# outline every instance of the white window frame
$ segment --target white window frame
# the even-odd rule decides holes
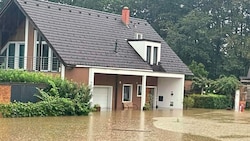
[[[25,61],[27,59],[24,59],[24,68],[19,68],[19,59],[20,55],[19,57],[20,51],[20,45],[24,45],[24,52],[25,50],[25,41],[9,41],[1,50],[0,54],[2,54],[6,49],[6,69],[8,69],[8,65],[9,51],[9,45],[11,44],[15,44],[15,48],[14,63],[14,68],[12,69],[22,69],[26,70]],[[24,58],[28,57],[26,56],[25,55],[25,51],[24,53]]]
[[[49,45],[48,46],[49,50],[48,55],[48,69],[46,70],[41,69],[40,71],[45,72],[60,72],[60,68],[59,67],[59,71],[52,70],[53,66],[53,52]],[[37,41],[37,32],[38,31],[34,30],[34,41],[33,56],[34,60],[33,63],[33,70],[36,71],[37,71],[36,67],[37,63],[36,65],[37,53],[37,45],[39,45],[39,41]],[[42,41],[42,48],[43,46],[43,45],[47,45],[47,42],[46,41]],[[60,63],[59,66],[61,66],[60,64],[62,63],[58,62]]]
[[[133,90],[133,84],[123,84],[122,91],[122,102],[124,103],[128,102],[132,102]],[[128,101],[124,101],[124,86],[130,86],[131,90],[130,88],[130,100]]]
[[[142,94],[142,86],[143,85],[139,84],[137,86],[137,97],[141,97],[141,95],[139,95],[139,90],[141,90],[140,94],[141,92]],[[138,88],[141,87],[140,89]]]
[[[151,62],[148,64],[153,65],[158,65],[160,61],[160,52],[161,54],[160,50],[161,48],[157,46],[153,46],[147,45],[146,48],[146,62],[148,57],[147,55],[148,55],[147,51],[147,47],[151,47],[150,58],[149,62]],[[156,57],[157,61],[156,59],[156,64],[154,64],[154,48],[157,48],[157,59]]]
[[[143,39],[143,34],[141,33],[135,33],[135,39],[139,39]],[[140,37],[141,38],[139,38],[139,37]]]

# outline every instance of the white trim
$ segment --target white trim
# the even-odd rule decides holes
[[[24,68],[26,71],[27,67],[27,63],[28,49],[28,43],[29,29],[29,20],[26,16],[25,27],[25,37],[24,52],[24,59],[23,57],[24,61]]]
[[[140,69],[135,69],[127,68],[123,68],[109,67],[95,66],[80,65],[76,65],[75,67],[78,68],[89,68],[100,69],[104,69],[105,71],[105,69],[120,70],[133,71],[148,72],[154,72],[152,70]]]
[[[13,61],[14,65],[14,69],[19,69],[19,59],[20,55],[19,57],[20,51],[20,45],[22,44],[19,44],[15,43],[15,47],[14,60],[13,58],[14,62]]]
[[[154,72],[150,71],[128,70],[125,69],[124,71],[121,67],[121,69],[107,68],[103,69],[99,68],[91,68],[94,74],[95,73],[112,74],[129,75],[138,76],[147,75],[145,76],[161,77],[175,78],[179,78],[181,79],[185,77],[185,74],[176,74],[170,73]]]
[[[15,52],[13,57],[14,61],[13,63],[14,67],[13,69],[25,69],[23,68],[19,68],[19,59],[20,55],[19,57],[20,51],[20,45],[24,45],[25,48],[25,42],[23,41],[9,41],[1,50],[1,55],[6,49],[6,68],[4,69],[8,69],[9,65],[8,67],[9,61],[9,46],[10,44],[14,44],[15,46]],[[23,57],[25,58],[28,57],[24,55]]]
[[[138,93],[139,87],[143,87],[142,86],[141,84],[137,84],[137,97],[141,97],[141,95],[138,95]],[[142,89],[141,88],[141,90],[142,90]]]
[[[62,63],[61,65],[61,79],[64,80],[65,78],[65,67]]]
[[[110,99],[107,101],[110,101],[109,108],[110,106],[110,110],[112,110],[113,94],[113,86],[103,85],[95,85],[94,84],[93,89],[97,87],[98,88],[109,88],[110,92],[109,95],[110,93]],[[93,103],[93,98],[92,101]],[[93,96],[92,95],[92,97],[93,97]],[[92,104],[92,106],[93,106],[93,105]]]
[[[147,77],[148,76],[144,75],[142,77],[142,88],[141,101],[141,109],[142,111],[145,104],[146,100],[146,81]]]
[[[53,51],[49,45],[48,45],[46,41],[42,41],[41,50],[41,60],[40,60],[42,63],[42,54],[44,47],[44,45],[47,45],[48,47],[48,68],[49,69],[45,70],[41,68],[41,70],[39,71],[44,72],[61,72],[59,71],[52,70],[53,66]],[[39,43],[39,41],[37,41],[37,32],[38,31],[34,30],[34,43],[33,56],[33,60],[36,60],[33,63],[33,70],[36,70],[36,66],[37,52],[37,46]],[[58,60],[61,65],[62,63]]]
[[[32,58],[33,62],[33,70],[36,70],[36,59],[37,45],[37,32],[38,31],[34,30],[34,39],[33,52],[33,60]]]
[[[133,92],[133,84],[123,84],[122,89],[122,102],[124,103],[128,102],[132,102]],[[130,86],[131,90],[130,88],[130,100],[128,101],[124,101],[124,86]]]
[[[91,95],[93,93],[94,83],[94,73],[92,69],[93,68],[89,68],[89,81],[88,83],[90,90]],[[91,106],[94,106],[92,105],[93,103],[93,97],[91,97],[90,102]]]

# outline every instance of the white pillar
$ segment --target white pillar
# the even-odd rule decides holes
[[[92,94],[94,86],[94,72],[91,67],[90,69],[89,67],[89,84],[88,84],[90,89],[90,93]],[[93,95],[90,100],[90,103],[92,107],[93,105]]]
[[[143,106],[145,105],[146,99],[146,75],[143,75],[142,78],[142,86],[141,99],[141,110],[143,110]]]
[[[29,31],[29,20],[26,16],[25,27],[25,39],[24,54],[24,59],[23,57],[24,61],[24,70],[28,69],[27,68],[27,64],[28,50],[28,39],[29,33],[28,35]]]
[[[65,78],[65,67],[62,63],[61,65],[61,79],[64,80]]]
[[[235,105],[234,105],[236,113],[237,112],[239,112],[239,108],[240,96],[240,90],[236,90],[235,93]]]

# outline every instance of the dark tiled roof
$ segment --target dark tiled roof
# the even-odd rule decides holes
[[[130,24],[128,29],[121,21],[121,15],[109,13],[83,8],[67,5],[56,3],[34,0],[17,0],[17,3],[29,17],[34,22],[35,26],[39,29],[61,58],[66,65],[83,65],[92,66],[113,67],[122,68],[141,69],[152,70],[149,64],[147,64],[127,42],[126,39],[133,39],[136,32],[143,34],[143,38],[162,42],[161,66],[166,72],[171,73],[192,74],[186,66],[149,24],[144,20],[136,18],[130,18]],[[114,52],[116,39],[118,44],[118,48],[117,53]]]

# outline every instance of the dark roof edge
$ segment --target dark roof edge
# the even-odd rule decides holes
[[[148,39],[127,39],[127,41],[148,41],[152,42],[161,43],[161,41],[152,40]]]
[[[13,3],[13,0],[9,0],[7,3],[6,2],[0,12],[0,19],[2,16],[4,12],[5,14],[6,9]]]
[[[14,1],[14,2],[16,5],[20,10],[29,20],[33,26],[44,39],[46,42],[51,48],[56,55],[63,64],[64,65],[66,66],[67,65],[56,51],[49,41],[48,40],[41,31],[35,23],[31,18],[25,11],[21,6],[17,0],[12,0],[10,1]]]
[[[192,73],[185,73],[185,75],[190,76],[194,76],[194,74]]]

